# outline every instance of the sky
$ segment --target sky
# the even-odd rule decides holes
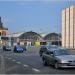
[[[8,28],[10,34],[11,33],[20,32],[25,31],[25,32],[29,31],[33,31],[39,33],[48,33],[55,32],[60,33],[61,31],[61,13],[63,9],[65,9],[70,6],[75,4],[75,1],[71,0],[65,0],[67,1],[63,0],[65,1],[61,0],[63,1],[53,0],[54,1],[48,0],[29,0],[25,1],[27,0],[20,1],[22,0],[17,0],[9,1],[5,0],[7,1],[0,1],[0,15],[2,18],[3,26]]]

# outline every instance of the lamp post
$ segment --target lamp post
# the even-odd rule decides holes
[[[59,32],[58,34],[58,47],[59,45]]]
[[[8,37],[9,39],[9,46],[11,46],[11,35],[9,33]]]
[[[57,45],[60,46],[59,42],[60,40],[59,28],[59,26],[57,25],[55,25],[55,30],[57,30]]]
[[[57,26],[58,34],[58,46],[60,46],[60,42],[59,44],[60,40],[60,35],[59,30],[59,26]]]

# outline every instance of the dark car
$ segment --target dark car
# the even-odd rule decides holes
[[[42,56],[43,52],[44,52],[48,49],[47,48],[46,46],[42,46],[39,51],[39,55]]]
[[[3,47],[3,51],[11,51],[11,47],[7,45],[4,45]]]
[[[42,56],[43,52],[47,51],[45,50],[50,50],[50,48],[58,48],[60,47],[53,45],[49,45],[51,46],[42,46],[39,51],[40,56]]]
[[[15,45],[17,46],[14,46],[14,52],[22,52],[26,50],[26,48],[19,45]]]
[[[75,55],[71,54],[69,50],[65,49],[54,49],[50,50],[47,50],[47,51],[43,53],[42,58],[44,66],[45,65],[54,65],[55,68],[63,68],[67,67],[65,68],[70,67],[75,67]]]

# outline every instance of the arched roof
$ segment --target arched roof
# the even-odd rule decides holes
[[[42,38],[41,35],[35,32],[31,31],[27,32],[26,32],[20,35],[19,38],[24,38],[30,36],[34,36]]]
[[[54,37],[58,37],[59,36],[60,38],[59,34],[55,33],[51,33],[47,34],[44,38],[44,39]]]
[[[20,36],[24,33],[26,32],[15,32],[17,33],[13,33],[12,37],[19,37]]]
[[[45,36],[45,37],[50,36],[54,35],[52,36],[58,36],[58,34],[56,33],[50,33]]]
[[[48,40],[54,39],[58,39],[58,35],[61,40],[61,37],[60,35],[62,34],[54,33],[55,32],[51,33],[47,34],[48,33],[44,33],[42,37],[42,34],[37,33],[32,31],[27,31],[29,32],[21,32],[15,33],[14,32],[13,37],[17,37],[21,39],[31,39],[29,38],[34,39],[35,37],[35,39]]]

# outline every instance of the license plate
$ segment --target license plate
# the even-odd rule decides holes
[[[6,48],[9,49],[11,48]]]

